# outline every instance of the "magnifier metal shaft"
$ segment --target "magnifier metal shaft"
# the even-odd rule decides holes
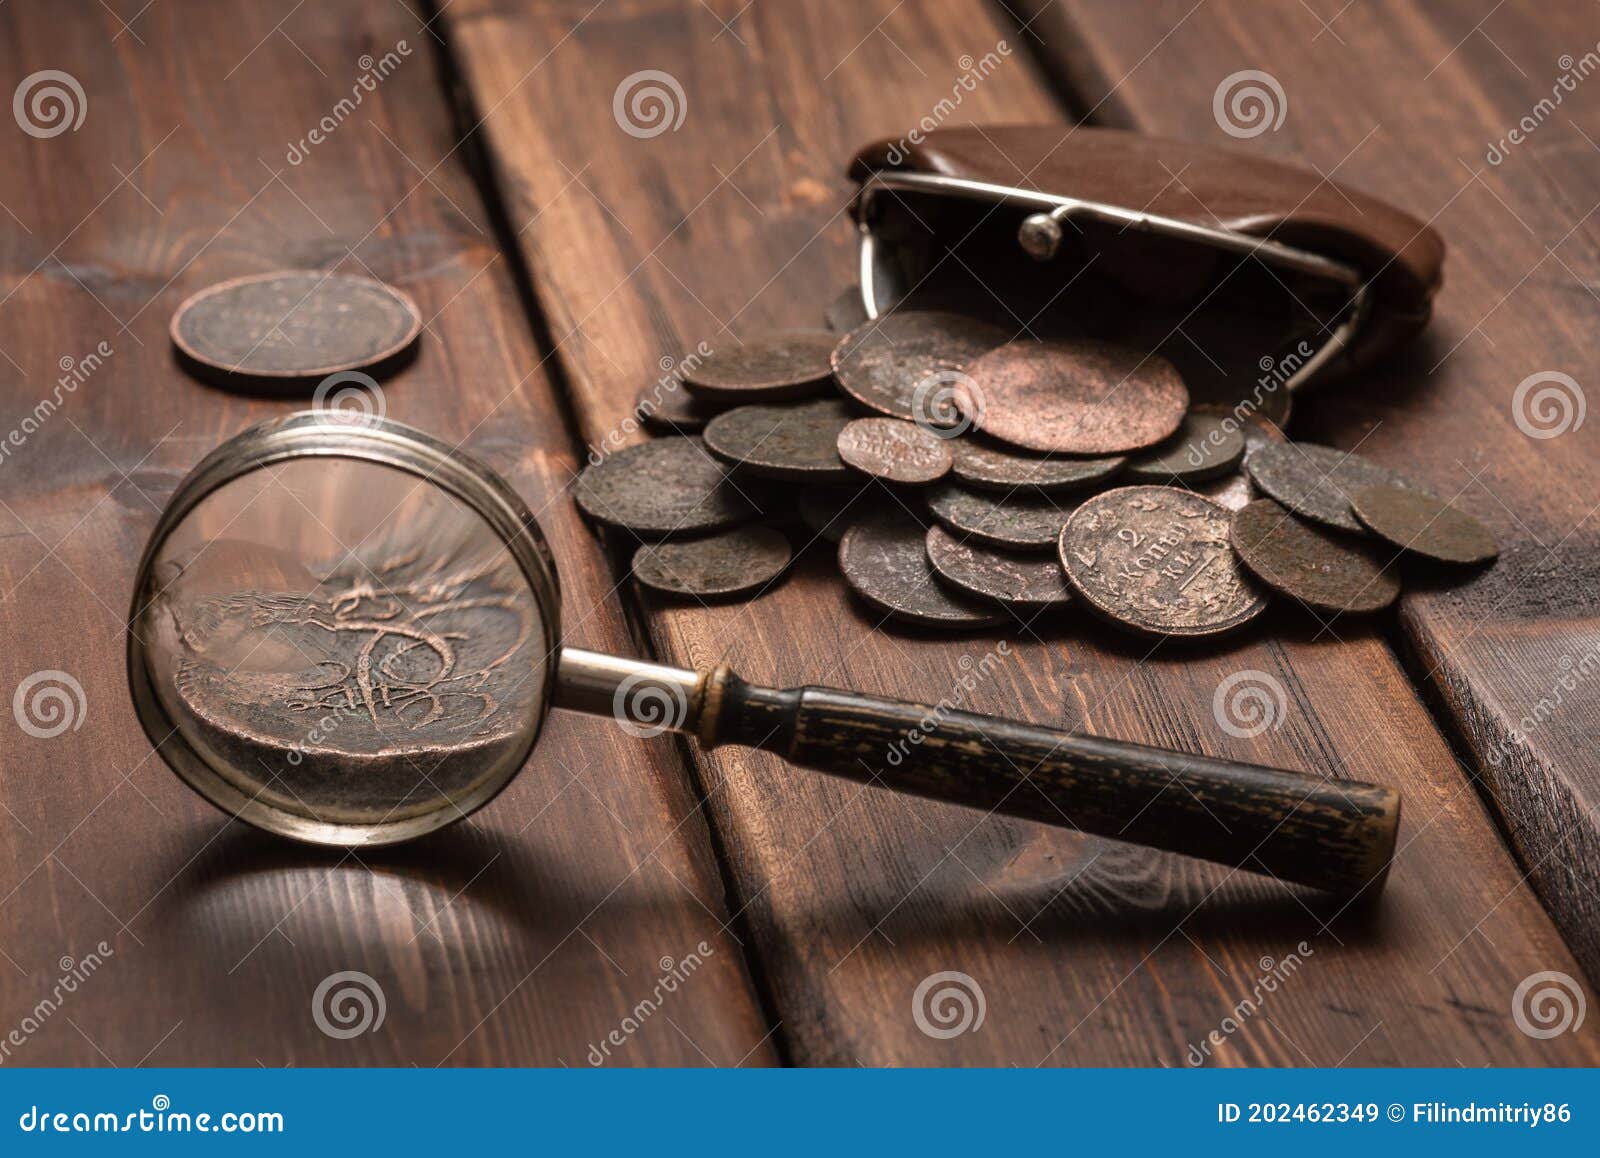
[[[1392,789],[1360,782],[1324,780],[1313,776],[1071,733],[1037,725],[820,687],[774,689],[748,684],[723,667],[704,674],[565,647],[560,656],[554,705],[643,726],[694,734],[706,748],[731,742],[774,752],[796,765],[895,790],[1188,855],[1348,896],[1381,890],[1395,846],[1401,799]]]

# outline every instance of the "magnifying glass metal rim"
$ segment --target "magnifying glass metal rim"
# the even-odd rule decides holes
[[[138,568],[127,631],[127,674],[135,711],[151,743],[186,784],[228,814],[265,830],[306,842],[345,847],[367,847],[404,842],[456,822],[490,802],[520,772],[542,730],[554,694],[560,651],[560,599],[556,565],[542,531],[521,498],[501,479],[467,455],[421,431],[384,417],[331,409],[304,411],[261,423],[220,445],[182,480],[150,536]],[[486,521],[522,572],[547,630],[547,649],[538,659],[545,682],[516,757],[505,761],[499,774],[441,806],[368,825],[321,820],[298,814],[247,792],[214,769],[172,717],[152,684],[139,624],[153,597],[151,568],[166,539],[202,501],[228,483],[279,463],[306,458],[358,459],[412,474],[421,484],[440,486]]]

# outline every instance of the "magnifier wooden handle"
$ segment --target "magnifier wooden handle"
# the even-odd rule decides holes
[[[708,747],[731,742],[771,751],[797,765],[895,790],[1188,855],[1348,896],[1381,891],[1395,846],[1401,799],[1392,789],[1359,782],[1338,781],[1123,742],[1077,735],[1037,725],[820,687],[773,689],[748,684],[724,668],[705,675],[567,649],[562,654],[555,704],[584,711],[615,715],[634,726],[693,733]]]

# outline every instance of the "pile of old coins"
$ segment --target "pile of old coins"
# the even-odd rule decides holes
[[[640,585],[673,596],[712,599],[760,593],[784,574],[794,543],[837,542],[837,565],[850,589],[876,612],[922,625],[952,628],[1023,624],[1071,605],[1146,636],[1207,637],[1238,629],[1260,615],[1275,595],[1327,618],[1380,610],[1396,600],[1404,561],[1467,566],[1492,560],[1496,544],[1479,522],[1411,482],[1354,453],[1290,440],[1251,408],[1193,405],[1179,371],[1162,357],[1090,339],[1016,340],[994,325],[955,313],[903,310],[869,321],[849,291],[826,314],[834,330],[775,333],[680,363],[680,378],[641,393],[637,414],[663,437],[615,452],[586,468],[575,484],[575,498],[588,517],[638,539],[631,570]]]

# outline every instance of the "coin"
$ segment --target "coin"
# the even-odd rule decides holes
[[[1213,636],[1237,629],[1262,612],[1268,601],[1240,566],[1229,543],[1229,512],[1201,496],[1175,487],[1138,486],[1117,488],[1088,499],[1074,511],[1059,540],[1059,551],[1071,588],[1091,610],[1117,624],[1151,635]]]
[[[1021,554],[979,544],[969,539],[959,538],[937,525],[926,532],[925,547],[929,560],[939,576],[970,594],[994,601],[1018,610],[1030,610],[1069,603],[1072,597],[1057,557]]]
[[[1186,485],[1219,477],[1232,471],[1242,459],[1246,450],[1246,439],[1239,421],[1226,413],[1208,409],[1194,408],[1185,415],[1178,430],[1157,446],[1130,457],[1123,471],[1123,479],[1129,483],[1152,483],[1166,485]]]
[[[987,626],[1004,622],[1003,614],[991,606],[941,585],[936,579],[925,548],[925,530],[917,520],[898,508],[875,511],[856,521],[845,534],[839,545],[839,565],[849,586],[869,604],[894,617],[921,625],[957,628]]]
[[[1078,339],[1014,343],[992,350],[973,361],[954,389],[956,407],[976,428],[1007,443],[1036,451],[1088,455],[1115,454],[1151,446],[1176,431],[1188,407],[1188,393],[1176,369],[1164,358],[1104,342]]]
[[[1221,477],[1190,485],[1192,489],[1231,511],[1238,511],[1259,497],[1246,474],[1241,469]],[[1258,412],[1246,412],[1241,417],[1246,457],[1263,444],[1288,442],[1287,437],[1275,423]]]
[[[1121,456],[1084,458],[1061,455],[1044,455],[981,443],[970,436],[952,440],[954,457],[952,472],[955,477],[975,488],[1009,492],[1019,488],[1049,491],[1071,490],[1106,480],[1117,472],[1127,460]]]
[[[713,455],[755,476],[793,481],[835,483],[849,481],[854,477],[837,451],[838,436],[853,416],[841,399],[824,399],[793,405],[747,405],[730,410],[709,422],[704,432],[705,444]]]
[[[634,411],[645,425],[662,433],[677,434],[692,434],[700,432],[711,419],[725,410],[726,406],[696,398],[683,389],[652,386],[640,392],[636,400]]]
[[[1233,514],[1230,539],[1236,552],[1250,572],[1266,585],[1317,610],[1339,613],[1376,611],[1390,605],[1401,591],[1398,579],[1385,570],[1386,558],[1370,541],[1303,520],[1271,499],[1257,499]]]
[[[1388,542],[1405,550],[1442,562],[1468,564],[1487,562],[1498,555],[1498,547],[1492,535],[1479,521],[1432,495],[1410,488],[1370,486],[1351,489],[1349,495],[1354,512],[1364,526]]]
[[[871,476],[895,483],[924,484],[937,480],[951,469],[952,453],[948,440],[910,421],[884,417],[868,417],[851,420],[838,435],[837,450],[845,463]]]
[[[170,325],[171,340],[192,367],[234,381],[249,379],[280,382],[323,378],[342,371],[373,369],[397,359],[415,340],[423,324],[419,309],[407,294],[369,278],[307,270],[278,272],[233,279],[212,286],[187,298],[176,310]]]
[[[581,509],[593,519],[650,538],[695,534],[728,526],[751,519],[759,513],[752,500],[727,479],[727,467],[708,454],[700,438],[668,437],[621,449],[585,469],[573,483],[573,494]]]
[[[1352,452],[1309,443],[1288,442],[1261,446],[1246,457],[1245,469],[1256,486],[1267,495],[1302,516],[1350,531],[1364,530],[1350,508],[1349,490],[1365,486],[1409,487],[1409,483],[1400,476]]]
[[[995,492],[974,492],[946,482],[927,494],[929,506],[935,517],[952,529],[991,545],[1021,551],[1048,551],[1053,548],[1073,509],[1073,503],[1063,503],[1050,495],[1020,491],[1005,496]]]
[[[869,320],[862,298],[860,285],[852,284],[840,293],[826,309],[824,316],[829,329],[838,333],[848,333]]]
[[[798,505],[801,522],[815,534],[835,544],[840,541],[852,522],[866,510],[868,506],[860,504],[864,493],[860,488],[844,486],[805,486],[800,491]]]
[[[832,356],[833,375],[840,389],[870,410],[884,415],[940,426],[955,426],[961,419],[953,407],[952,386],[972,359],[1005,341],[1007,335],[999,327],[958,314],[936,311],[900,310],[856,327],[837,345]]]
[[[767,334],[742,344],[722,347],[699,361],[684,360],[683,383],[699,397],[732,402],[774,401],[810,397],[829,390],[830,358],[839,337],[826,330],[803,330]]]
[[[705,538],[640,546],[632,558],[632,574],[642,585],[660,592],[704,598],[725,597],[745,593],[766,585],[782,573],[792,558],[788,538],[770,527],[751,526],[738,528]]]

